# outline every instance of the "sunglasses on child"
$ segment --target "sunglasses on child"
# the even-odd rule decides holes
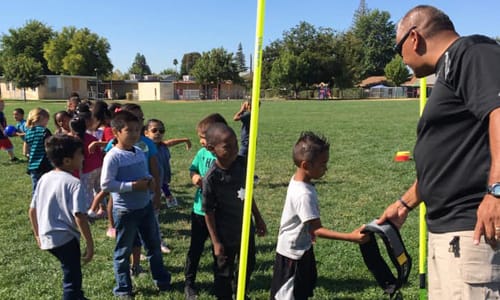
[[[164,134],[165,133],[165,129],[163,128],[152,128],[148,130],[153,133],[153,134],[159,132],[160,134]]]

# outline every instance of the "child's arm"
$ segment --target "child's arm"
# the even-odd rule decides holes
[[[202,176],[198,173],[194,171],[190,171],[190,175],[193,185],[194,185],[200,188],[202,187]]]
[[[26,156],[28,155],[29,151],[29,146],[25,141],[23,144],[23,155]]]
[[[104,147],[109,143],[105,141],[92,141],[88,146],[88,150],[90,154],[93,154],[97,148],[102,148]]]
[[[41,246],[39,237],[38,232],[38,225],[36,213],[36,208],[30,208],[29,211],[29,217],[32,227],[33,232],[38,246],[39,247]]]
[[[224,247],[220,241],[217,234],[216,229],[216,222],[214,212],[205,212],[205,220],[212,242],[214,250],[214,255],[217,256],[223,256],[224,254]]]
[[[153,206],[156,210],[160,209],[161,203],[161,187],[159,170],[157,157],[154,155],[149,158],[149,166],[150,172],[153,178],[153,184],[154,182],[153,189]]]
[[[88,221],[88,218],[86,214],[82,213],[76,213],[75,216],[75,221],[78,227],[86,242],[86,250],[83,255],[83,262],[86,263],[90,262],[92,260],[94,253],[94,244],[93,240]]]
[[[186,145],[186,150],[190,150],[191,148],[191,142],[189,138],[178,138],[174,139],[164,140],[163,143],[165,145],[168,147],[170,147],[183,143],[187,144]]]
[[[360,244],[367,242],[369,240],[369,236],[361,232],[364,228],[364,225],[356,229],[350,233],[344,233],[330,230],[322,226],[320,218],[315,219],[305,222],[309,224],[309,228],[311,235],[323,238],[330,239],[340,240],[354,242]]]
[[[253,201],[252,204],[252,212],[254,219],[257,232],[256,230],[256,232],[258,236],[265,236],[267,233],[267,227],[263,219],[257,206],[255,201]]]
[[[248,102],[246,101],[244,101],[241,106],[239,111],[233,116],[233,120],[235,121],[239,121],[242,114],[247,110],[248,106]]]

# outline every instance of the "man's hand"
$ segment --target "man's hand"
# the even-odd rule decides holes
[[[392,204],[386,208],[382,215],[381,215],[377,221],[377,224],[381,224],[385,222],[387,220],[391,221],[398,229],[400,229],[408,216],[409,210],[405,207],[398,201],[397,201]]]
[[[500,200],[488,194],[483,199],[477,210],[477,222],[474,231],[473,241],[475,245],[478,245],[481,237],[484,235],[485,241],[495,250],[497,247],[497,243],[500,239]]]

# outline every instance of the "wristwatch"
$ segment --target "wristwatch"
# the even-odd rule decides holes
[[[487,193],[497,198],[500,198],[500,182],[496,182],[488,186],[487,191]]]

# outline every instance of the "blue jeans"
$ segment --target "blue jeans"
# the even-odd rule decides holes
[[[60,261],[63,274],[63,300],[85,299],[83,295],[82,286],[82,278],[80,258],[80,246],[79,242],[76,238],[63,245],[49,250],[47,250]]]
[[[157,287],[163,290],[169,288],[171,275],[166,269],[163,264],[163,258],[161,253],[158,226],[154,214],[155,213],[151,202],[145,208],[133,210],[113,207],[114,226],[116,230],[116,244],[114,252],[114,269],[116,285],[113,292],[116,296],[132,294],[132,286],[130,274],[130,257],[134,241],[138,233],[143,243],[150,266],[152,277]]]

